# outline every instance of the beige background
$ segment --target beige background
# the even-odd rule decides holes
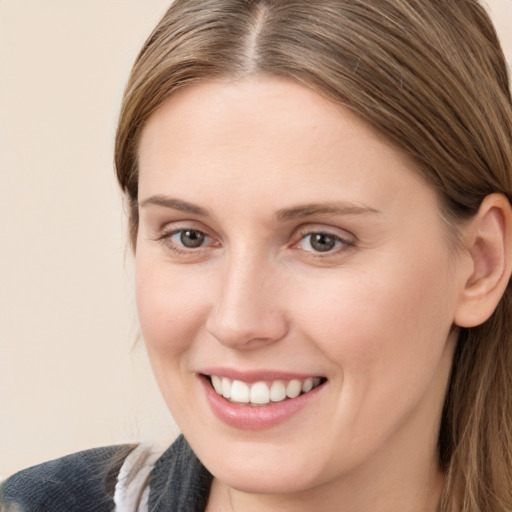
[[[170,0],[0,0],[0,477],[34,463],[88,447],[149,438],[171,440],[177,433],[156,390],[140,343],[134,347],[138,332],[132,288],[132,260],[126,249],[124,215],[113,173],[112,143],[122,90],[132,62],[141,44],[168,5]],[[488,0],[509,58],[512,62],[512,0]]]

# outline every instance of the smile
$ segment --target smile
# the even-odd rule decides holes
[[[211,375],[207,377],[216,393],[233,403],[254,405],[255,406],[263,406],[272,403],[276,403],[295,398],[301,395],[309,392],[321,385],[326,379],[319,377],[310,377],[303,379],[264,381],[249,383],[215,375]]]

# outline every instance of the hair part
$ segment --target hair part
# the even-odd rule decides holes
[[[147,119],[179,90],[204,79],[240,79],[260,72],[294,79],[336,103],[348,108],[413,159],[419,174],[437,191],[443,216],[453,239],[461,222],[473,215],[486,195],[498,192],[512,199],[512,106],[507,65],[491,20],[477,0],[317,0],[176,0],[147,40],[136,61],[125,91],[116,139],[115,162],[118,179],[129,203],[130,241],[135,251],[138,226],[138,142]],[[483,326],[461,330],[439,436],[439,458],[447,473],[441,511],[484,511],[503,512],[512,510],[512,300],[510,283],[495,313]]]

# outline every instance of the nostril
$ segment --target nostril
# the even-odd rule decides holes
[[[209,333],[218,341],[223,345],[238,349],[256,349],[263,345],[278,341],[284,337],[288,331],[284,321],[280,321],[264,318],[257,322],[229,322],[221,318],[209,319],[206,326]]]

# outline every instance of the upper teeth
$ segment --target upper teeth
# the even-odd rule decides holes
[[[320,384],[320,378],[307,378],[303,380],[295,379],[287,381],[277,380],[269,382],[261,381],[251,384],[238,380],[232,380],[226,377],[212,375],[211,378],[212,385],[217,393],[225,398],[238,403],[249,403],[257,405],[263,405],[271,402],[278,402],[290,398],[295,398],[301,394],[310,391]]]

